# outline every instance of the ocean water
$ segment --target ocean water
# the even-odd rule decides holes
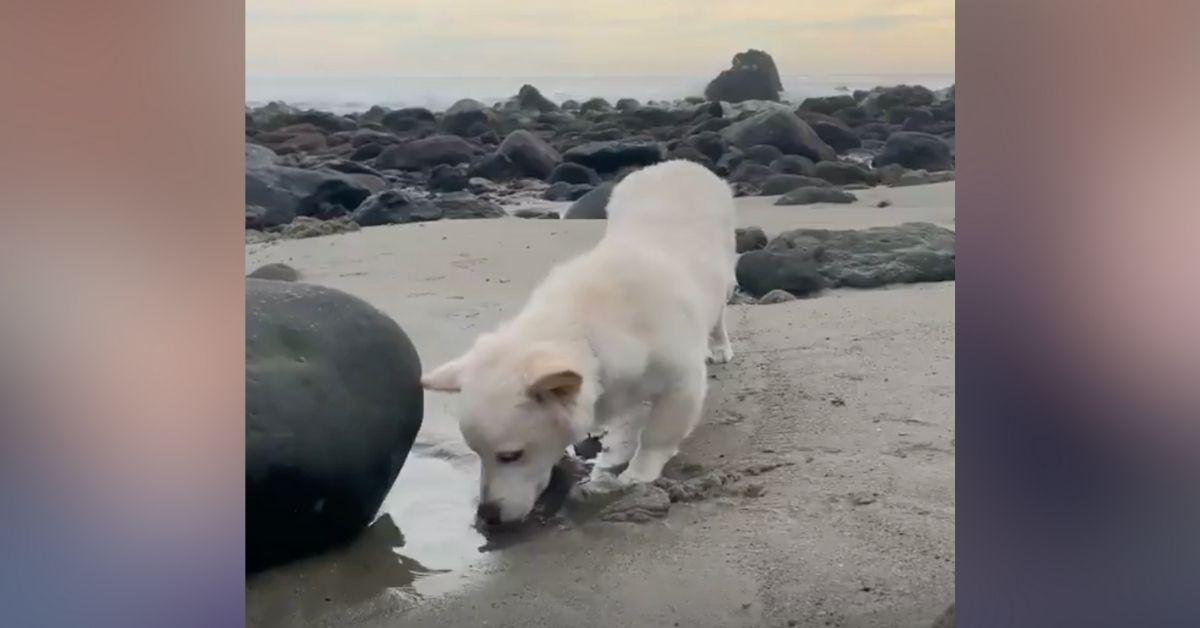
[[[312,108],[341,113],[361,111],[378,104],[392,108],[419,106],[440,112],[461,98],[472,98],[491,105],[513,96],[523,84],[533,84],[548,98],[556,102],[572,99],[582,101],[592,97],[601,97],[613,102],[620,98],[631,97],[641,101],[669,101],[700,95],[712,76],[466,77],[417,77],[357,76],[335,77],[275,76],[246,76],[246,105],[258,106],[277,100],[302,108]],[[824,96],[882,85],[919,84],[936,90],[954,84],[954,74],[888,74],[882,75],[844,74],[840,75],[781,75],[785,100],[796,102],[811,96]]]

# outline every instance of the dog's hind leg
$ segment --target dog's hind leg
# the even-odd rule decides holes
[[[688,368],[678,383],[653,402],[648,419],[640,434],[638,448],[627,468],[618,478],[624,483],[651,482],[660,477],[664,465],[676,454],[681,443],[690,433],[700,419],[707,385],[707,374],[703,364],[698,362]]]
[[[725,319],[726,306],[722,306],[721,312],[719,316],[716,324],[710,332],[708,341],[709,345],[708,361],[712,363],[726,363],[732,360],[734,356],[731,343],[728,336]]]

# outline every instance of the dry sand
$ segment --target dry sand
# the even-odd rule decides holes
[[[642,524],[589,522],[551,527],[504,548],[490,548],[470,526],[477,470],[446,412],[446,397],[430,395],[418,446],[383,508],[400,530],[383,525],[353,547],[263,574],[247,584],[249,625],[576,626],[928,626],[954,598],[954,282],[865,291],[837,290],[820,297],[775,305],[732,307],[729,321],[737,355],[733,363],[712,367],[705,418],[670,470],[739,469],[757,463],[788,464],[737,484],[765,489],[758,497],[735,494],[673,506],[666,518]],[[271,262],[286,262],[299,270],[304,280],[341,289],[365,299],[396,319],[409,333],[428,367],[467,348],[474,335],[513,314],[550,265],[585,249],[601,235],[604,222],[497,219],[379,227],[343,235],[249,246],[246,271]],[[739,199],[742,225],[762,225],[770,235],[794,227],[854,228],[921,220],[954,228],[954,183],[859,191],[860,202],[849,206],[774,207],[772,198]],[[874,208],[884,198],[893,206]]]

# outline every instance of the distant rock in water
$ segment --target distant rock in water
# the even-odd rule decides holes
[[[559,111],[559,106],[543,96],[537,88],[529,84],[525,84],[519,89],[518,94],[505,105],[505,109],[514,109],[543,112]]]
[[[740,102],[748,100],[778,100],[782,87],[777,69],[773,60],[767,52],[751,49],[734,55],[731,69],[722,72],[708,84],[705,90],[705,97],[714,101]]]

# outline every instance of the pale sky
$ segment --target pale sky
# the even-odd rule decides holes
[[[246,0],[246,70],[249,75],[538,76],[696,75],[713,73],[727,67],[734,52],[757,47],[772,54],[781,74],[882,74],[953,73],[955,0],[458,0]]]

